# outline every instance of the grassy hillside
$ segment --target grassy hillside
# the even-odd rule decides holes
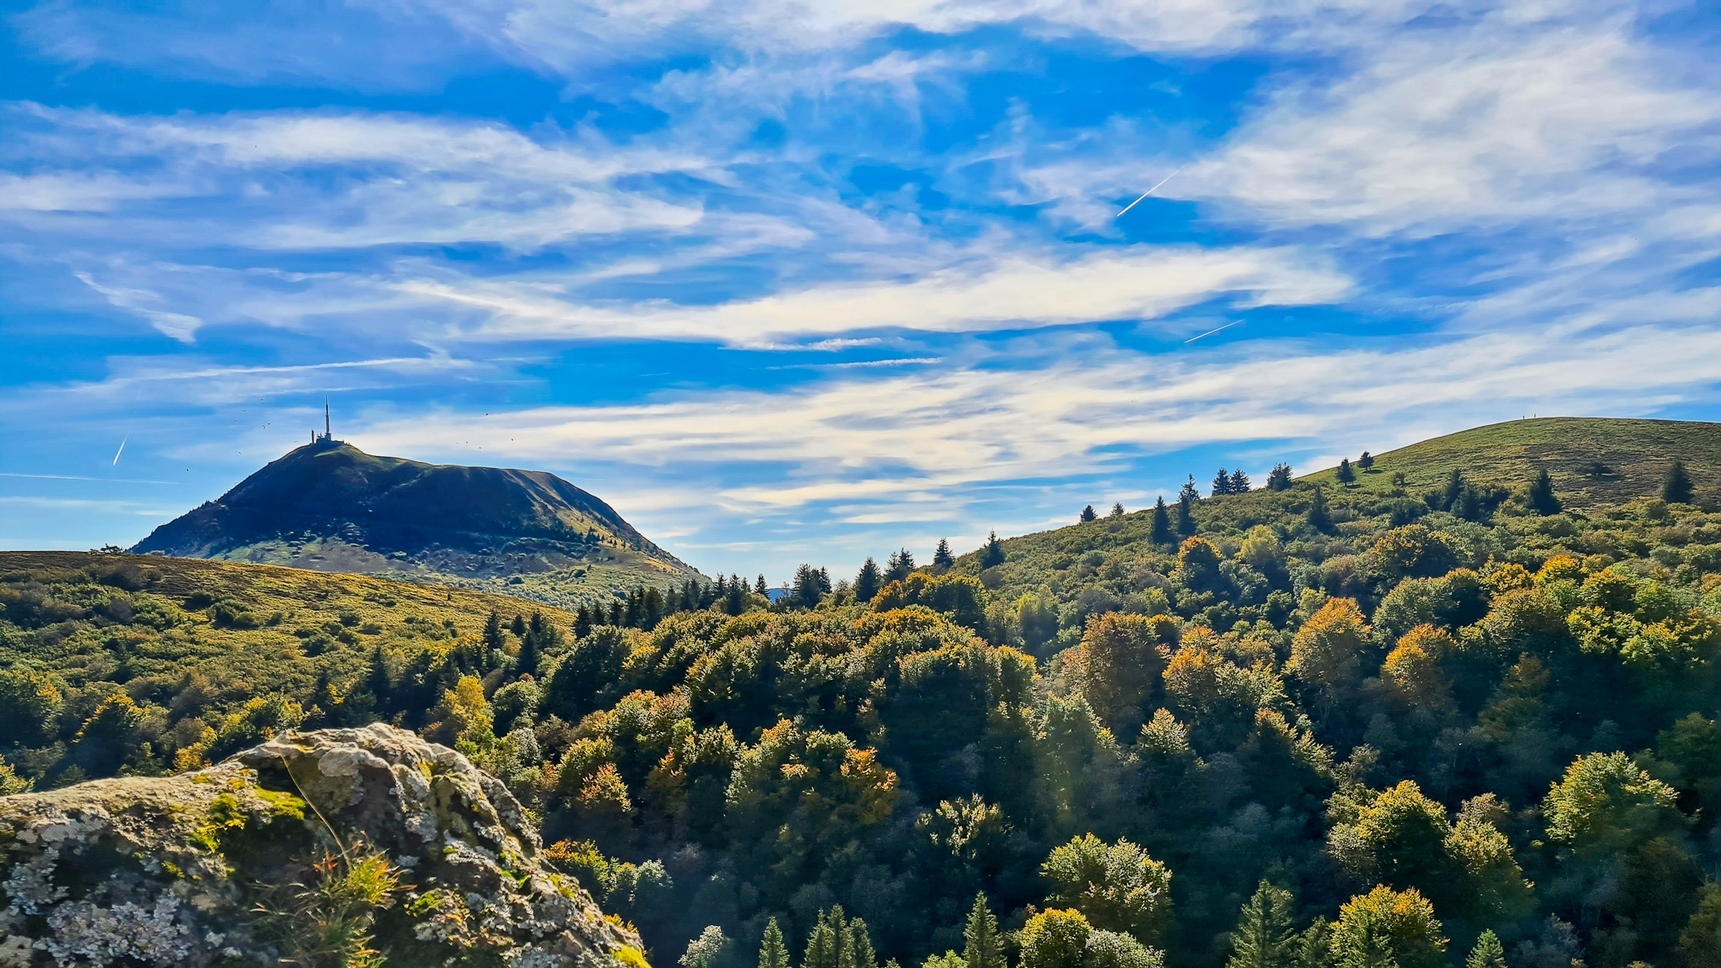
[[[1413,495],[1442,484],[1453,469],[1459,470],[1476,483],[1518,488],[1536,471],[1548,469],[1557,489],[1576,507],[1620,502],[1655,494],[1673,460],[1684,460],[1695,482],[1699,504],[1721,499],[1721,424],[1683,421],[1560,417],[1511,421],[1475,428],[1420,442],[1376,456],[1370,472],[1358,475],[1357,487],[1374,493],[1391,491],[1395,474],[1405,475],[1405,488]],[[1328,469],[1301,478],[1308,483],[1336,484],[1336,470]]]
[[[343,690],[328,685],[364,679],[376,658],[417,683],[426,704],[435,704],[439,683],[423,674],[459,650],[474,651],[492,609],[506,622],[539,611],[553,626],[570,627],[572,614],[500,595],[371,577],[186,559],[59,552],[0,552],[0,669],[41,672],[57,685],[53,732],[24,754],[23,767],[47,780],[69,769],[97,775],[99,765],[80,759],[74,740],[80,726],[119,685],[138,706],[138,716],[178,720],[184,724],[155,738],[133,766],[167,768],[182,749],[200,756],[229,752],[275,728],[366,720],[370,711],[344,707]],[[473,655],[467,665],[480,672],[487,658]]]
[[[1697,508],[1673,509],[1664,520],[1647,520],[1672,460],[1683,460],[1694,481],[1698,506],[1721,504],[1721,424],[1592,418],[1544,418],[1491,425],[1429,440],[1377,456],[1375,466],[1352,486],[1339,486],[1332,468],[1300,477],[1292,489],[1202,498],[1193,508],[1198,533],[1234,553],[1250,528],[1265,524],[1275,533],[1300,584],[1339,594],[1355,593],[1345,569],[1384,532],[1414,520],[1464,536],[1477,563],[1495,557],[1537,567],[1552,547],[1570,545],[1618,559],[1649,556],[1653,551],[1669,562],[1713,554],[1721,535]],[[978,551],[959,557],[956,571],[980,577],[993,596],[993,620],[1013,627],[1015,639],[1045,652],[1075,643],[1089,615],[1116,608],[1149,608],[1155,589],[1166,589],[1175,566],[1176,542],[1156,545],[1150,539],[1153,513],[1148,509],[1004,540],[1005,564],[982,571]],[[1482,524],[1429,509],[1423,494],[1444,486],[1454,469],[1475,485],[1491,485],[1513,492]],[[1546,518],[1533,514],[1522,501],[1526,483],[1539,469],[1548,468],[1568,513]],[[1049,639],[1023,638],[1016,608],[1023,595],[1036,596],[1054,615]],[[1329,534],[1311,527],[1305,519],[1316,487],[1321,488],[1336,526]],[[1218,627],[1229,627],[1237,612],[1212,615]],[[1598,460],[1609,470],[1599,478],[1589,472]]]

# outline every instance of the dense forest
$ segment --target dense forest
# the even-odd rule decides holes
[[[551,858],[645,936],[654,962],[698,968],[869,968],[888,960],[931,968],[1369,968],[1721,966],[1721,516],[1698,505],[1681,465],[1639,497],[1577,507],[1527,463],[1514,487],[1471,483],[1462,472],[1419,490],[1367,458],[1314,482],[1275,473],[1260,490],[1235,471],[1156,509],[1083,514],[1073,527],[916,563],[905,550],[845,581],[809,565],[776,604],[738,577],[569,614],[515,600],[359,578],[116,555],[0,556],[0,793],[94,777],[191,769],[286,728],[391,720],[456,747],[504,781],[540,820]]]

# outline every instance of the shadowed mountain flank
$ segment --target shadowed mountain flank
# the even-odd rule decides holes
[[[506,577],[588,567],[620,569],[660,578],[689,575],[692,569],[642,535],[603,500],[551,474],[537,471],[433,464],[367,454],[349,444],[319,438],[269,464],[221,496],[156,529],[132,550],[139,553],[280,564],[323,571],[408,572],[471,579]]]

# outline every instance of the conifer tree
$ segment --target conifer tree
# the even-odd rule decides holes
[[[1465,963],[1465,968],[1508,968],[1503,947],[1494,931],[1485,929],[1478,937]]]
[[[1291,968],[1297,949],[1297,937],[1291,921],[1292,897],[1290,892],[1262,880],[1252,898],[1242,907],[1238,924],[1230,937],[1233,953],[1226,968]]]
[[[517,614],[513,619],[510,625],[510,631],[517,637],[523,637],[526,633],[527,627],[522,616]]]
[[[1468,486],[1461,471],[1455,468],[1450,473],[1444,490],[1439,496],[1439,503],[1435,510],[1450,511],[1459,504]]]
[[[1174,543],[1176,539],[1172,526],[1168,507],[1162,495],[1157,500],[1154,508],[1150,536],[1151,542],[1157,545],[1168,545]]]
[[[915,564],[912,554],[903,548],[892,554],[888,560],[884,576],[885,581],[905,580],[915,569]]]
[[[980,563],[982,568],[990,568],[1003,564],[1005,560],[1005,553],[995,531],[990,532],[987,544],[981,549]]]
[[[856,968],[854,940],[842,908],[834,905],[829,911],[821,911],[816,925],[810,936],[802,968]]]
[[[964,960],[969,968],[1007,968],[996,917],[990,911],[985,894],[978,893],[964,929]]]
[[[1544,467],[1531,482],[1528,491],[1528,503],[1538,515],[1547,516],[1560,513],[1562,505],[1555,493],[1549,472]]]
[[[1119,502],[1115,502],[1109,514],[1113,517],[1120,517],[1124,516],[1126,512],[1124,506]]]
[[[516,659],[514,671],[515,676],[537,675],[541,659],[540,646],[541,636],[528,631],[527,635],[522,638],[519,653]]]
[[[1688,504],[1692,502],[1694,488],[1692,480],[1683,462],[1675,459],[1664,480],[1661,497],[1668,503]]]
[[[504,647],[503,627],[498,613],[493,608],[488,615],[482,635],[482,639],[486,650],[499,651]]]
[[[764,931],[758,963],[758,968],[790,968],[790,960],[784,937],[776,919],[772,917],[768,922]]]
[[[1292,488],[1292,467],[1288,464],[1282,462],[1275,465],[1270,473],[1266,483],[1266,488],[1270,491],[1286,491]]]
[[[387,665],[387,658],[382,646],[379,642],[373,649],[365,679],[365,689],[374,699],[376,712],[380,715],[392,710],[391,701],[393,685]]]
[[[1178,497],[1179,503],[1193,503],[1199,500],[1201,496],[1199,490],[1194,481],[1192,473],[1186,481],[1185,484],[1181,486]]]
[[[849,960],[853,968],[877,968],[876,955],[870,939],[870,933],[864,920],[858,917],[848,922],[845,947],[851,952]]]
[[[1307,520],[1311,527],[1322,533],[1332,533],[1334,529],[1334,524],[1328,511],[1324,491],[1316,486],[1307,515]]]
[[[1220,466],[1210,488],[1210,495],[1219,496],[1232,493],[1231,475],[1226,468]]]
[[[1091,504],[1085,506],[1079,517],[1080,523],[1089,523],[1097,520],[1097,515]]]
[[[1341,462],[1337,469],[1336,476],[1338,481],[1342,484],[1347,486],[1355,483],[1356,479],[1356,474],[1348,458],[1344,458]]]
[[[942,569],[947,569],[955,564],[955,558],[951,551],[947,540],[941,537],[933,557],[933,566]]]
[[[854,590],[856,601],[863,603],[870,602],[876,595],[881,585],[881,576],[880,571],[874,559],[869,556],[862,565],[854,583]]]
[[[576,638],[583,638],[590,634],[594,621],[591,613],[585,605],[580,605],[576,612],[575,618],[574,633]]]
[[[1369,451],[1363,451],[1356,465],[1365,473],[1368,473],[1374,465],[1375,459]]]
[[[766,596],[768,592],[768,585],[764,575],[761,573],[757,575],[754,587],[754,592],[762,597]]]
[[[1177,506],[1177,529],[1178,535],[1185,538],[1195,536],[1197,527],[1193,514],[1193,500],[1186,494],[1181,494]]]
[[[1251,490],[1251,482],[1249,476],[1239,467],[1231,473],[1229,485],[1230,493],[1238,494],[1247,493]]]

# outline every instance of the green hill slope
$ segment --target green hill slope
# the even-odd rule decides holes
[[[607,598],[615,591],[644,584],[677,585],[696,572],[641,534],[601,499],[549,473],[521,470],[432,464],[367,454],[352,445],[334,442],[300,446],[242,481],[226,494],[158,528],[131,550],[140,553],[283,565],[320,571],[382,573],[497,591],[505,589],[557,605],[571,605]]]
[[[1697,486],[1699,502],[1721,496],[1721,424],[1685,421],[1564,417],[1518,420],[1479,427],[1420,442],[1376,456],[1371,472],[1358,475],[1357,488],[1378,492],[1392,490],[1394,474],[1405,474],[1405,487],[1414,494],[1440,485],[1454,468],[1476,483],[1517,487],[1536,471],[1547,468],[1557,487],[1575,506],[1622,502],[1656,493],[1673,460],[1685,461]],[[1302,478],[1309,483],[1337,483],[1334,468]]]
[[[1480,561],[1492,555],[1538,564],[1537,555],[1561,540],[1620,559],[1650,553],[1639,517],[1642,508],[1616,510],[1658,497],[1664,476],[1674,459],[1684,461],[1696,485],[1696,503],[1706,506],[1721,502],[1721,423],[1596,418],[1543,418],[1485,426],[1417,443],[1376,457],[1375,466],[1350,487],[1339,486],[1332,468],[1297,478],[1292,489],[1202,498],[1193,509],[1198,533],[1234,553],[1250,528],[1264,524],[1277,533],[1290,566],[1308,571],[1305,584],[1347,591],[1340,572],[1382,532],[1414,520],[1472,535]],[[1045,651],[1074,644],[1088,616],[1114,608],[1143,608],[1144,597],[1167,585],[1175,567],[1176,542],[1156,545],[1151,541],[1152,511],[1141,511],[1004,540],[1005,564],[981,570],[978,552],[959,557],[956,571],[981,577],[992,595],[995,620],[1021,626],[1015,612],[1022,595],[1034,596],[1051,615],[1039,618],[1052,638],[1027,642]],[[1423,495],[1444,485],[1456,469],[1470,482],[1514,492],[1490,517],[1486,533],[1448,513],[1430,510]],[[1545,467],[1569,513],[1548,519],[1532,514],[1521,496],[1529,479]],[[1307,511],[1318,486],[1336,523],[1331,534],[1309,526]],[[1692,537],[1673,526],[1648,531],[1665,536],[1683,554]],[[1717,541],[1700,528],[1695,533],[1704,541]],[[1606,473],[1591,473],[1598,460]]]

